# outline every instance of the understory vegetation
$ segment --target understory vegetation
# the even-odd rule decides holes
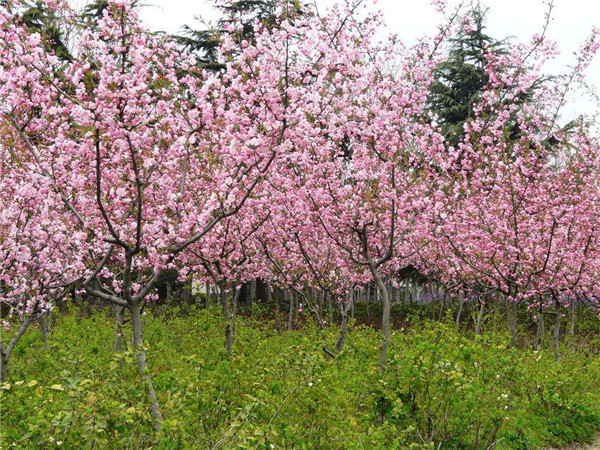
[[[137,371],[131,343],[120,352],[114,350],[115,332],[112,310],[69,305],[54,313],[45,343],[37,326],[24,336],[16,349],[8,381],[2,385],[2,442],[4,448],[285,448],[359,449],[364,448],[519,448],[562,447],[575,442],[591,442],[600,428],[600,342],[597,317],[580,318],[575,342],[563,342],[561,362],[557,362],[550,341],[539,351],[533,350],[534,333],[523,319],[519,345],[508,349],[510,337],[501,311],[489,315],[484,335],[473,334],[475,311],[466,313],[458,326],[449,314],[444,320],[431,320],[437,313],[428,307],[397,306],[391,311],[394,325],[386,374],[381,378],[378,368],[379,331],[369,324],[365,304],[357,305],[343,352],[329,358],[322,348],[335,342],[339,329],[334,323],[324,329],[315,326],[307,312],[300,314],[294,330],[286,330],[285,317],[274,317],[260,303],[242,311],[236,322],[234,348],[230,359],[223,344],[224,323],[220,308],[165,304],[145,312],[146,345],[152,355],[149,366],[164,417],[162,432],[154,434],[146,391]],[[373,304],[368,315],[380,315]],[[123,343],[130,343],[131,337],[125,332]]]

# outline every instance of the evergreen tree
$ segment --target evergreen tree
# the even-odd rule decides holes
[[[485,71],[485,54],[487,48],[502,52],[508,50],[505,42],[496,40],[485,33],[485,19],[487,11],[478,3],[473,5],[465,17],[469,22],[469,26],[461,29],[456,38],[451,40],[447,58],[435,68],[435,81],[430,89],[429,102],[429,110],[437,114],[444,135],[451,145],[456,145],[460,140],[463,133],[463,126],[466,121],[474,116],[473,107],[482,91],[488,82],[488,77]]]
[[[221,34],[226,32],[227,26],[235,20],[239,23],[239,16],[243,16],[241,29],[238,33],[239,40],[253,41],[255,32],[254,26],[257,19],[265,27],[276,27],[282,17],[278,12],[278,7],[282,4],[282,0],[237,0],[233,1],[223,0],[215,0],[215,7],[222,13],[222,17],[214,27],[195,29],[186,25],[182,27],[182,34],[175,36],[181,45],[195,54],[199,64],[207,69],[218,70],[223,68],[222,64],[217,59],[217,51]],[[300,0],[286,0],[287,9],[284,15],[294,16],[301,13]]]
[[[485,68],[486,64],[486,53],[505,54],[510,51],[511,45],[507,40],[498,40],[486,34],[486,17],[487,11],[478,0],[471,7],[463,19],[466,25],[462,27],[455,38],[451,39],[446,58],[434,70],[435,81],[430,88],[428,103],[428,110],[436,115],[444,136],[449,145],[456,147],[464,134],[464,124],[475,117],[474,108],[489,81]],[[552,78],[543,75],[535,81],[527,92],[522,92],[510,101],[521,106],[530,103],[534,96],[535,90]],[[551,134],[539,143],[548,148],[555,148],[559,142],[559,136],[563,133],[571,133],[579,122],[575,120],[563,126],[558,132]],[[523,134],[514,112],[511,119],[507,120],[506,132],[510,141],[518,141]],[[508,158],[513,159],[515,155],[509,154]]]
[[[48,50],[52,50],[58,58],[63,61],[68,61],[72,59],[70,52],[67,45],[68,39],[66,31],[59,26],[61,22],[54,11],[46,5],[45,1],[39,0],[25,3],[20,19],[25,24],[28,29],[41,35],[42,39]]]

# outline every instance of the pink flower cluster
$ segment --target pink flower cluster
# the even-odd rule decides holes
[[[289,287],[311,286],[332,292],[341,300],[355,283],[393,279],[409,263],[446,284],[485,286],[524,302],[562,293],[597,300],[600,271],[599,238],[599,146],[597,123],[583,117],[562,128],[559,124],[568,89],[577,83],[599,45],[594,37],[587,41],[570,73],[563,78],[540,83],[542,64],[555,53],[554,46],[539,36],[508,54],[487,54],[489,81],[458,146],[449,146],[426,104],[435,64],[451,32],[402,49],[392,40],[383,43],[372,40],[381,24],[378,15],[360,16],[352,6],[336,6],[322,16],[306,5],[303,16],[283,19],[277,28],[259,28],[254,41],[237,41],[234,34],[224,34],[219,55],[226,68],[218,73],[198,69],[193,58],[166,37],[148,33],[127,1],[111,1],[97,29],[74,29],[72,61],[61,61],[20,20],[17,6],[10,1],[0,8],[0,283],[0,299],[22,312],[44,311],[74,282],[89,294],[123,306],[147,299],[166,268],[176,268],[183,279],[193,276],[224,284],[260,278]],[[66,4],[55,3],[67,21],[74,14]]]

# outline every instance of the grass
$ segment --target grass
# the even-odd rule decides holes
[[[164,430],[158,435],[153,434],[145,392],[135,368],[135,355],[129,350],[119,354],[113,351],[114,327],[109,309],[91,311],[72,306],[54,316],[52,330],[45,346],[37,329],[30,330],[17,347],[11,361],[8,383],[2,386],[2,419],[1,440],[3,448],[284,448],[308,449],[481,448],[520,449],[563,446],[593,441],[600,426],[600,364],[597,341],[581,345],[579,351],[566,353],[559,364],[550,348],[535,353],[529,348],[507,349],[508,335],[491,321],[483,336],[475,336],[449,321],[439,323],[411,313],[397,323],[391,343],[386,376],[379,377],[377,362],[379,335],[375,328],[354,322],[344,350],[334,358],[327,358],[322,349],[324,339],[331,348],[338,334],[334,325],[323,333],[306,318],[297,330],[276,330],[273,321],[258,314],[254,317],[239,317],[232,360],[228,360],[224,347],[224,322],[217,309],[155,307],[144,316],[150,369],[164,416]],[[582,328],[597,336],[598,326],[592,318]]]

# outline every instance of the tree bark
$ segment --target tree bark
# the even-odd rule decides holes
[[[367,319],[370,324],[371,318],[369,305],[370,303],[370,296],[371,288],[370,284],[366,286],[365,296]]]
[[[294,321],[294,297],[293,292],[289,289],[286,288],[284,291],[284,296],[288,302],[289,306],[288,323],[288,330],[292,330],[293,329]]]
[[[559,301],[555,298],[555,325],[553,335],[553,340],[555,356],[556,361],[559,362],[561,357],[560,352],[560,339],[561,317],[561,310]]]
[[[123,349],[123,326],[125,313],[125,309],[123,306],[115,305],[115,342],[114,347],[116,352],[121,352]]]
[[[441,301],[440,312],[438,321],[441,323],[444,317],[446,306],[446,304],[448,293],[445,289],[441,297]],[[442,288],[438,287],[438,296],[441,289]]]
[[[47,318],[48,312],[44,312],[39,316],[38,320],[40,327],[42,338],[42,342],[44,347],[47,347],[47,343],[48,327]]]
[[[239,289],[235,284],[232,284],[233,302],[231,317],[231,330],[229,338],[228,347],[228,355],[231,359],[232,351],[232,347],[233,341],[235,334],[237,313],[238,311],[238,305],[239,299],[241,292],[241,285]]]
[[[537,316],[537,322],[536,339],[535,348],[537,352],[542,348],[545,335],[545,325],[544,321],[543,308],[541,304],[539,305]]]
[[[382,303],[382,341],[380,347],[379,365],[381,377],[385,374],[385,370],[387,359],[387,352],[390,335],[390,323],[391,307],[388,290],[375,265],[372,262],[369,266],[372,274],[378,287]]]
[[[464,302],[462,296],[462,292],[459,292],[457,295],[459,306],[458,312],[456,318],[456,324],[459,325],[460,323],[462,313],[463,309]]]
[[[252,313],[252,306],[255,300],[256,300],[257,286],[257,280],[253,278],[250,282],[249,297],[248,301],[249,303],[248,308],[249,306],[250,313]]]
[[[516,346],[517,338],[517,303],[511,299],[505,297],[507,311],[507,315],[508,325],[510,333],[510,342],[509,346],[512,348]]]
[[[0,382],[2,383],[6,382],[8,374],[8,362],[9,356],[5,354],[5,353],[4,349],[0,349]]]
[[[348,309],[353,302],[353,290],[350,290],[348,297],[348,302],[340,305],[341,322],[340,331],[336,344],[336,351],[339,353],[344,347],[346,339],[347,333]]]
[[[331,295],[327,295],[327,292],[324,292],[325,297],[326,296],[328,308],[328,312],[329,320],[328,319],[329,324],[333,324],[334,320],[333,304]]]
[[[133,335],[133,345],[138,365],[138,371],[141,378],[148,390],[150,401],[150,410],[153,420],[153,427],[156,432],[160,431],[162,427],[162,416],[153,384],[152,379],[147,369],[147,359],[144,347],[141,314],[140,308],[137,302],[133,301],[129,303],[129,308],[131,315],[131,319]]]
[[[220,285],[221,295],[221,301],[223,310],[223,314],[226,322],[225,337],[225,345],[228,357],[231,358],[232,354],[233,335],[234,331],[235,310],[237,309],[237,302],[239,291],[232,284],[231,288],[234,302],[233,309],[233,313],[229,300],[229,293],[224,285]]]
[[[483,318],[485,314],[485,302],[483,301],[479,295],[478,296],[478,301],[480,305],[479,311],[476,323],[476,335],[481,335],[482,333],[482,324]]]
[[[12,352],[14,348],[20,339],[28,328],[32,320],[32,313],[24,318],[20,325],[19,329],[5,348],[0,342],[0,382],[4,383],[7,379],[8,373],[8,363]]]
[[[569,332],[570,336],[569,341],[569,347],[572,353],[575,349],[575,340],[576,306],[576,300],[572,299],[570,303],[570,327]]]

